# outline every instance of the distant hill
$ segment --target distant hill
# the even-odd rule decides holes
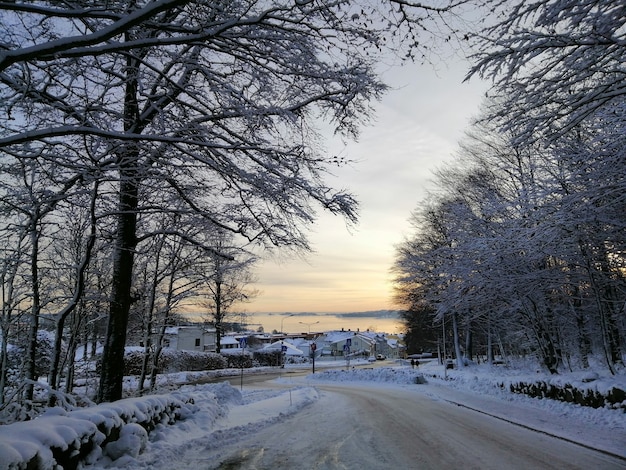
[[[285,315],[296,316],[334,316],[340,318],[374,318],[397,319],[401,318],[397,310],[372,310],[374,311],[352,312],[283,312],[265,313],[270,316],[274,315],[285,316]]]
[[[338,313],[332,314],[338,317],[359,318],[389,318],[393,319],[400,318],[398,311],[394,310],[378,310],[374,311],[357,312],[347,313]]]

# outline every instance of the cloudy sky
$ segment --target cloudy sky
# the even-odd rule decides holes
[[[327,146],[330,152],[337,152],[358,162],[336,173],[335,187],[348,188],[360,202],[360,223],[354,228],[348,229],[343,219],[322,213],[309,236],[314,250],[306,259],[269,259],[259,264],[257,271],[259,296],[244,308],[249,312],[354,312],[397,308],[392,302],[391,276],[389,271],[394,259],[394,248],[409,232],[408,218],[428,189],[433,170],[451,159],[457,148],[458,142],[472,117],[476,115],[487,87],[478,81],[461,83],[468,65],[460,60],[434,70],[431,66],[410,65],[386,73],[383,78],[393,88],[377,106],[377,120],[364,130],[358,142],[342,146],[329,140]]]

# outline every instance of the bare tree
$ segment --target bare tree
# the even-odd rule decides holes
[[[233,244],[233,237],[223,232],[217,232],[209,236],[215,251],[204,256],[204,260],[197,265],[196,269],[200,270],[198,276],[201,281],[199,292],[203,292],[201,304],[207,311],[209,322],[215,326],[216,332],[216,352],[221,352],[221,339],[224,333],[225,324],[230,315],[234,314],[232,307],[237,304],[241,304],[251,301],[256,295],[256,291],[248,286],[255,281],[252,271],[253,265],[257,261],[256,257]]]
[[[131,298],[132,271],[138,239],[138,214],[152,209],[143,204],[142,193],[148,185],[176,195],[188,212],[198,214],[217,228],[233,232],[255,243],[308,249],[304,229],[314,221],[317,206],[355,222],[357,203],[349,193],[326,186],[321,177],[338,160],[323,153],[314,127],[318,117],[331,121],[338,132],[354,137],[372,112],[369,104],[386,90],[374,71],[381,51],[391,50],[402,56],[418,57],[429,49],[428,30],[449,37],[446,14],[464,1],[432,5],[393,0],[375,4],[365,1],[316,2],[247,0],[210,2],[190,0],[117,1],[100,6],[51,3],[1,4],[3,49],[0,53],[0,109],[14,121],[2,120],[0,150],[22,157],[31,149],[41,150],[37,156],[68,168],[97,167],[102,180],[117,181],[118,191],[108,332],[105,341],[98,401],[110,401],[121,397],[123,355]]]
[[[498,88],[497,92],[509,99],[507,108],[498,107],[494,111],[507,130],[511,130],[521,139],[535,139],[538,134],[555,137],[565,134],[612,103],[622,102],[626,93],[623,78],[626,55],[626,7],[622,2],[591,0],[543,0],[503,2],[496,0],[479,1],[487,11],[491,11],[489,27],[475,36],[477,51],[474,56],[474,65],[467,76],[479,75],[493,79]]]
[[[572,367],[572,357],[585,367],[591,350],[602,354],[612,373],[622,360],[623,328],[618,320],[624,311],[624,221],[622,188],[624,181],[623,136],[615,118],[607,118],[604,109],[595,118],[579,125],[578,132],[521,146],[518,139],[481,120],[464,142],[457,161],[437,173],[437,189],[412,217],[415,227],[413,236],[400,246],[394,270],[397,284],[405,300],[419,299],[435,310],[440,317],[447,315],[459,331],[453,335],[456,348],[462,327],[467,329],[477,321],[484,323],[489,331],[513,339],[519,352],[534,352],[547,370],[555,374],[564,367]]]
[[[98,196],[98,181],[96,180],[90,191],[84,226],[79,225],[79,233],[74,235],[74,256],[70,257],[76,263],[71,267],[72,275],[72,283],[69,294],[64,306],[53,316],[56,324],[54,351],[51,370],[49,376],[49,384],[52,390],[57,390],[62,370],[62,341],[65,330],[65,323],[69,316],[75,311],[84,295],[86,273],[91,259],[91,255],[96,241],[96,223],[97,219],[96,210],[96,203]],[[51,394],[49,400],[51,407],[55,402],[55,395]],[[85,229],[86,235],[84,238],[81,228]],[[70,331],[72,337],[77,331]]]

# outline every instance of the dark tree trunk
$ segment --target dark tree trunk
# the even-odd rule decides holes
[[[27,400],[32,400],[34,396],[34,386],[32,382],[37,380],[36,356],[39,319],[41,306],[40,305],[39,283],[38,272],[38,258],[39,234],[37,231],[37,222],[39,215],[33,218],[31,230],[31,241],[32,245],[31,250],[31,274],[32,300],[31,313],[29,317],[28,341],[26,349],[25,362],[25,379],[32,381],[26,384],[24,398]]]
[[[138,215],[138,199],[140,179],[140,150],[138,145],[127,144],[120,149],[118,155],[120,185],[119,204],[117,218],[117,230],[113,255],[113,269],[108,324],[104,345],[99,388],[97,398],[98,403],[121,399],[124,370],[124,353],[131,300],[131,293],[134,255],[137,244],[136,230]],[[140,134],[138,90],[138,81],[139,59],[129,55],[126,64],[126,84],[124,100],[124,131]],[[126,40],[131,40],[130,33],[126,32]]]
[[[115,241],[112,280],[112,285],[108,324],[104,345],[101,368],[100,382],[97,399],[98,402],[110,402],[122,398],[122,387],[124,371],[124,350],[126,342],[128,319],[131,302],[131,291],[134,254],[137,242],[136,237],[136,231],[138,200],[138,184],[132,170],[129,175],[121,174],[119,208],[117,234]]]
[[[216,352],[219,353],[221,352],[221,339],[223,332],[223,322],[221,304],[221,283],[219,279],[218,279],[216,287],[215,302],[215,317],[216,339]]]

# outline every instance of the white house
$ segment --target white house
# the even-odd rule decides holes
[[[178,326],[166,328],[164,339],[164,346],[177,350],[196,351],[207,351],[211,352],[215,351],[216,345],[216,330],[197,326]]]
[[[369,356],[375,354],[376,348],[376,340],[358,332],[346,331],[332,331],[325,334],[315,340],[322,355],[343,356],[349,351],[350,355],[360,354]]]
[[[225,335],[220,338],[220,345],[221,349],[220,352],[227,352],[225,353],[234,352],[241,352],[241,347],[239,339],[233,336],[229,335]]]
[[[281,340],[275,342],[271,344],[266,345],[263,349],[265,351],[281,351],[283,347],[286,347],[285,355],[290,356],[304,356],[304,352],[291,343],[285,340]]]

